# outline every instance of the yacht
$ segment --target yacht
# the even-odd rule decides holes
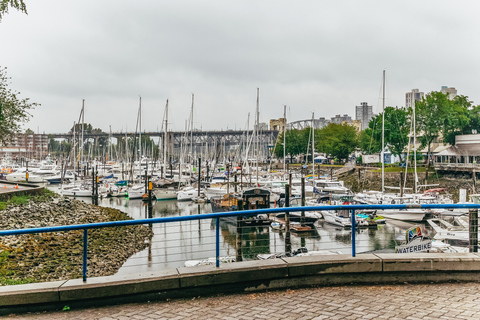
[[[327,179],[322,179],[320,180],[314,180],[313,183],[313,192],[317,194],[327,193],[344,194],[350,193],[350,190],[343,185],[343,181],[339,181]]]

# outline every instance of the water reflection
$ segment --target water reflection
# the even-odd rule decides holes
[[[201,260],[215,256],[215,220],[208,219],[171,223],[167,223],[148,225],[155,234],[145,250],[134,255],[124,264],[118,273],[147,272],[164,268],[181,267],[188,260]],[[350,230],[340,228],[320,221],[318,227],[309,232],[297,233],[291,232],[289,236],[291,249],[295,250],[301,247],[306,247],[309,251],[332,250],[351,255],[351,246],[352,242]],[[283,231],[273,230],[267,226],[242,228],[241,235],[242,255],[245,260],[256,259],[258,254],[279,253],[286,251],[288,235]],[[391,220],[388,220],[386,224],[374,229],[357,229],[356,234],[356,253],[378,250],[394,250],[396,237],[405,236],[405,231],[415,224]],[[154,202],[151,213],[151,217],[171,217],[212,213],[211,204],[198,204],[191,202],[178,202],[174,200]],[[118,209],[126,213],[134,219],[143,219],[149,216],[148,207],[140,200],[130,200],[126,198],[108,198],[99,200],[99,205]],[[220,256],[236,256],[237,238],[237,229],[235,225],[220,220]],[[78,198],[86,202],[91,202],[90,198]]]

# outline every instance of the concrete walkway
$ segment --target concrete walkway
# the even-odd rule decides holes
[[[357,286],[325,287],[244,294],[238,294],[210,297],[201,297],[173,300],[165,302],[150,302],[101,307],[87,309],[55,312],[32,313],[21,315],[9,315],[9,319],[100,319],[104,320],[119,319],[223,319],[227,320],[242,319],[303,319],[469,319],[480,319],[480,283],[447,283],[443,284],[376,286]]]

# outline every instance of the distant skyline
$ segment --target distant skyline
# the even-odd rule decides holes
[[[255,118],[256,90],[260,89],[260,123],[283,117],[283,106],[287,105],[287,122],[311,118],[313,111],[316,118],[347,114],[355,118],[355,107],[366,101],[376,115],[381,112],[382,70],[386,70],[386,106],[405,106],[405,93],[417,88],[422,92],[440,91],[442,86],[455,87],[460,95],[467,95],[476,105],[480,103],[478,85],[480,45],[478,40],[480,2],[472,0],[454,2],[441,0],[407,1],[354,0],[293,2],[280,0],[252,1],[177,1],[173,2],[146,0],[139,2],[114,0],[94,1],[26,0],[28,15],[12,10],[0,22],[0,36],[3,45],[0,51],[0,66],[8,68],[7,73],[12,79],[10,87],[41,105],[32,111],[33,119],[23,127],[42,133],[67,132],[79,118],[83,98],[85,101],[85,122],[108,132],[110,124],[113,131],[135,131],[139,97],[142,97],[142,130],[151,131],[161,130],[166,99],[169,99],[169,128],[175,131],[184,130],[190,114],[191,94],[195,93],[194,128],[206,130],[246,129],[249,112],[251,129]]]

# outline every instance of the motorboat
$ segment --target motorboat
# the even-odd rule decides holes
[[[145,185],[143,184],[137,184],[131,187],[132,188],[127,189],[128,198],[131,199],[143,199],[143,195],[146,193],[145,190]]]
[[[430,226],[434,229],[436,233],[433,238],[433,239],[445,241],[454,241],[463,243],[468,245],[469,239],[469,230],[460,224],[456,226],[447,221],[443,219],[436,218],[434,219],[428,219],[427,221]]]
[[[314,180],[313,183],[313,192],[316,194],[330,193],[339,194],[347,194],[351,192],[348,188],[344,187],[343,182],[343,181],[332,180],[328,179],[321,179],[319,180]]]
[[[198,196],[198,189],[191,186],[187,186],[181,190],[177,191],[177,200],[180,201],[191,201],[192,199],[193,198]],[[203,194],[202,189],[200,192],[201,197]]]
[[[73,187],[64,189],[61,191],[62,195],[68,196],[79,197],[91,197],[92,195],[92,190],[80,186],[77,186]]]
[[[177,199],[177,192],[172,188],[158,188],[160,189],[155,189],[155,193],[157,201],[158,200],[168,200]]]

